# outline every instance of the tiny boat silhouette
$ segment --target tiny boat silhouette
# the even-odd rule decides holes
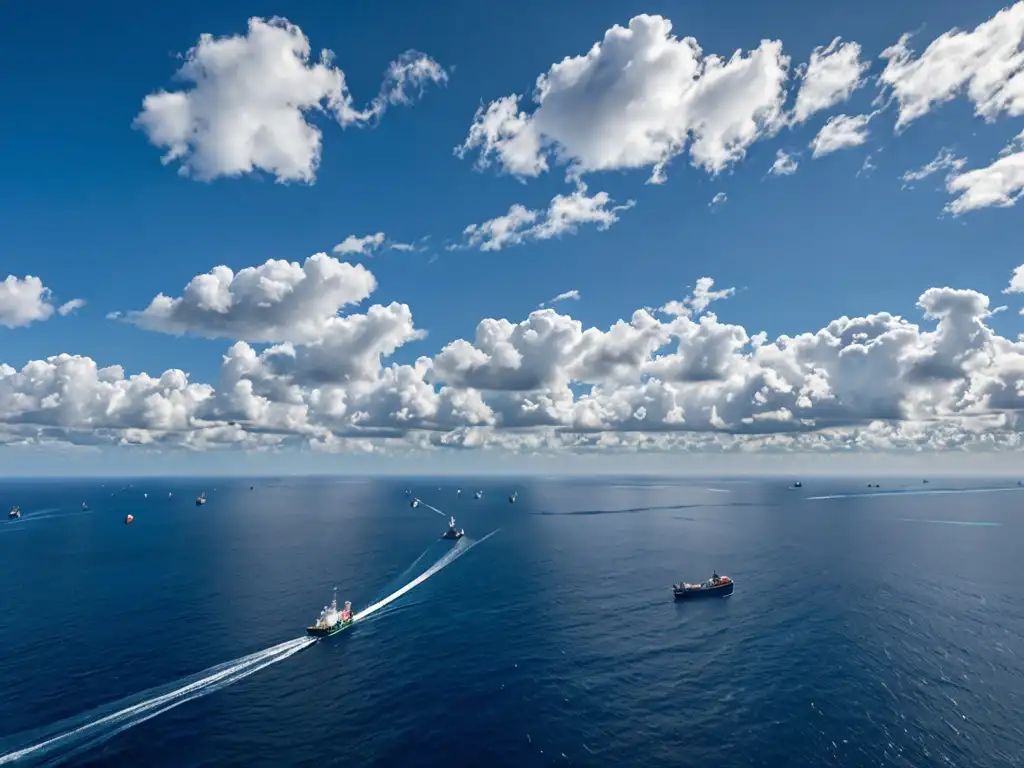
[[[134,517],[132,514],[128,514],[125,519],[125,524],[127,525],[132,523],[134,519]]]
[[[482,499],[483,494],[483,490],[479,490],[475,493],[474,498],[477,500]]]
[[[81,508],[83,511],[87,511],[89,508],[86,502],[83,501],[81,507]]]
[[[690,584],[683,581],[673,585],[673,591],[676,599],[687,599],[707,597],[725,597],[731,595],[734,589],[734,582],[729,576],[719,576],[715,571],[711,578],[701,584]]]
[[[196,506],[201,506],[205,504],[207,500],[206,495],[204,490],[196,499]]]
[[[20,507],[16,505],[8,512],[8,519],[20,519],[21,515]]]
[[[509,497],[509,502],[510,504],[514,504],[516,502],[517,498],[517,492],[514,491]]]

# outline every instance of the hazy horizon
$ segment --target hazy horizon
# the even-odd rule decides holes
[[[27,450],[0,453],[0,474],[10,477],[106,478],[127,477],[486,477],[661,477],[665,478],[894,477],[993,477],[1024,478],[1019,454],[939,453],[928,455],[868,454],[735,454],[643,454],[591,455],[569,454],[527,456],[484,451],[455,451],[433,455],[403,456],[355,456],[307,452],[258,453],[222,452],[190,453],[92,449],[57,453]]]

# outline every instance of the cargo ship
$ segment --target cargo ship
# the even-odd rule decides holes
[[[734,588],[734,581],[729,576],[720,576],[715,572],[710,579],[700,584],[689,584],[682,581],[678,584],[673,584],[673,591],[676,599],[685,599],[709,597],[726,597],[732,595]]]
[[[458,539],[464,536],[464,530],[457,530],[455,526],[455,518],[450,516],[448,530],[440,537],[443,539],[451,539],[453,540]]]
[[[343,609],[339,612],[337,603],[336,588],[330,605],[323,608],[316,622],[307,628],[307,634],[316,637],[328,637],[350,627],[353,623],[353,618],[350,602],[346,601]]]

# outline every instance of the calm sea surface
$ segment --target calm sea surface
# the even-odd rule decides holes
[[[1024,490],[1011,481],[900,481],[808,480],[797,490],[784,481],[686,480],[288,480],[25,481],[0,483],[0,513],[19,503],[23,519],[0,523],[0,764],[111,766],[533,766],[954,766],[994,768],[1024,765]],[[302,638],[334,587],[360,611],[426,573],[428,577],[339,636],[311,644]],[[703,580],[715,569],[738,583],[731,599],[675,603],[671,582]],[[404,489],[456,517],[467,537],[456,544],[437,540],[447,521],[425,507],[411,509]],[[202,489],[210,498],[203,508],[193,502]]]

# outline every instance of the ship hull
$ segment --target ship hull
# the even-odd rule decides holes
[[[460,531],[455,533],[447,532],[442,534],[441,538],[448,540],[456,540],[463,537],[464,533]]]
[[[352,619],[345,622],[339,622],[333,626],[328,628],[310,627],[307,628],[307,634],[310,636],[320,638],[332,636],[351,627],[353,623]]]
[[[704,599],[714,597],[726,597],[733,594],[734,588],[734,581],[727,584],[709,588],[680,589],[676,588],[673,591],[676,600]]]

